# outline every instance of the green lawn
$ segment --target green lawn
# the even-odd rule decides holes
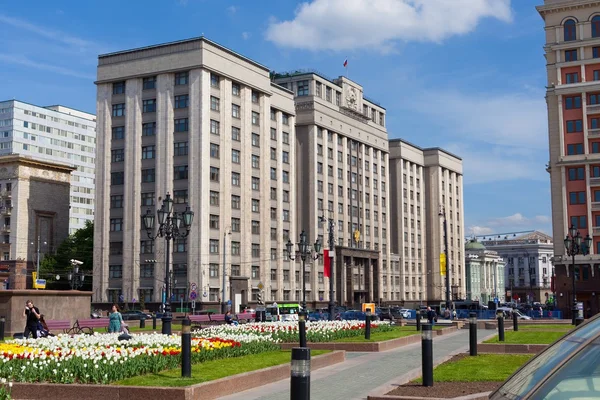
[[[537,325],[533,325],[519,324],[519,331],[523,330],[544,331],[562,331],[564,332],[572,330],[574,327],[569,324],[551,324]]]
[[[482,354],[474,357],[468,356],[457,361],[443,363],[434,369],[434,382],[465,382],[488,381],[497,381],[501,382],[505,380],[520,367],[528,361],[533,355]],[[415,382],[422,382],[421,378]]]
[[[206,362],[198,364],[192,365],[192,378],[181,378],[181,368],[169,370],[154,374],[149,374],[130,378],[113,383],[114,385],[137,386],[176,387],[187,386],[218,379],[238,374],[257,370],[291,362],[291,351],[275,351],[239,357],[216,360]],[[329,350],[311,350],[311,357],[330,352]]]
[[[565,331],[523,331],[519,330],[518,332],[509,331],[505,332],[505,341],[502,343],[511,344],[550,344],[562,337],[565,333]],[[484,343],[500,343],[497,335],[493,338],[485,341]]]
[[[343,338],[333,341],[336,342],[376,342],[389,340],[408,336],[421,333],[414,327],[405,326],[403,327],[396,327],[389,331],[378,332],[375,328],[371,332],[371,340],[365,340],[364,335]]]

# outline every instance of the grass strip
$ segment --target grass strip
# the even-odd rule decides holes
[[[181,368],[163,371],[159,373],[138,376],[119,381],[113,383],[114,385],[133,386],[179,387],[193,385],[243,373],[283,364],[290,363],[291,359],[291,351],[274,351],[232,358],[215,360],[192,365],[192,378],[181,378]],[[311,357],[331,352],[328,350],[311,350]]]
[[[559,331],[566,332],[571,330],[574,328],[572,325],[562,324],[551,324],[535,325],[519,324],[519,331],[523,330],[524,331]]]
[[[334,342],[368,343],[384,341],[390,340],[413,335],[421,333],[414,328],[416,327],[398,327],[388,331],[379,332],[375,330],[372,330],[370,340],[365,340],[364,335],[343,338],[335,340]]]
[[[505,341],[499,343],[498,336],[487,340],[483,343],[494,343],[517,344],[550,344],[563,336],[567,332],[561,331],[523,331],[519,330],[518,332],[510,331],[505,332]]]
[[[456,361],[445,362],[434,369],[434,382],[455,382],[504,381],[531,358],[534,355],[492,354],[482,354],[473,357],[468,356]],[[420,378],[414,381],[422,384],[422,379]]]

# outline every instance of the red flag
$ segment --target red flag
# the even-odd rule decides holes
[[[324,275],[325,277],[329,277],[331,276],[330,271],[330,263],[329,250],[323,250],[324,268]]]

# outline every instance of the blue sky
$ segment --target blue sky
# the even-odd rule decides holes
[[[551,234],[549,175],[544,171],[548,158],[543,22],[534,8],[543,0],[369,0],[244,1],[214,0],[79,1],[54,0],[24,7],[21,2],[6,2],[0,11],[0,99],[16,99],[40,105],[60,104],[95,113],[95,71],[98,54],[203,35],[277,71],[285,71],[300,68],[313,68],[332,78],[344,74],[343,61],[348,58],[348,77],[363,85],[366,94],[386,107],[389,138],[402,138],[423,147],[436,146],[445,148],[464,158],[465,232],[482,234],[538,229]]]

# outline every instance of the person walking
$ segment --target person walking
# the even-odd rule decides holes
[[[26,324],[23,336],[27,339],[30,333],[34,339],[37,339],[38,322],[40,319],[40,310],[33,305],[32,301],[28,300],[26,302],[26,307],[22,316],[26,317]]]
[[[112,309],[112,311],[109,316],[109,330],[108,328],[109,333],[120,333],[121,331],[121,326],[123,322],[122,316],[116,304],[113,304]]]
[[[427,307],[427,318],[430,325],[431,323],[432,327],[435,323],[436,316],[436,312],[430,307]]]

